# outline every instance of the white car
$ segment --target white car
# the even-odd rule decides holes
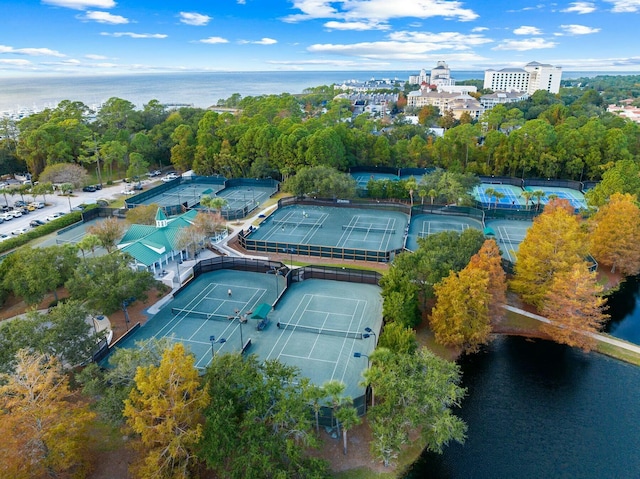
[[[124,195],[131,195],[135,194],[135,191],[133,190],[124,189],[126,190],[122,190],[120,193]]]
[[[47,216],[45,219],[47,221],[51,221],[56,219],[62,216],[64,216],[64,213],[60,212],[56,212]]]
[[[17,218],[22,216],[22,212],[16,209],[9,212],[15,217],[13,218]]]
[[[25,233],[29,230],[26,228],[20,228],[13,230],[11,233],[12,235],[17,236]]]
[[[180,176],[175,173],[170,173],[166,175],[161,179],[164,182],[172,181],[173,180],[179,178],[179,177]]]
[[[0,214],[0,218],[4,221],[9,221],[13,219],[14,217],[13,213],[9,211],[10,212],[7,212]]]
[[[41,202],[33,202],[29,204],[29,205],[38,209],[41,209],[45,207],[45,204]]]
[[[10,239],[10,236],[5,234],[0,234],[0,242]]]

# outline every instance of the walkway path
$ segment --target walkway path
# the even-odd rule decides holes
[[[589,333],[589,335],[597,340],[635,353],[640,355],[640,346],[632,343],[613,338],[607,335],[596,333]],[[545,323],[549,324],[552,322],[547,318],[510,305],[502,305],[507,310]]]

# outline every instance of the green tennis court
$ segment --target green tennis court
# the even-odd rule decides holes
[[[500,248],[502,256],[513,263],[515,263],[518,250],[521,243],[526,235],[527,231],[532,226],[532,221],[525,221],[519,220],[515,221],[507,220],[487,220],[486,223],[487,230],[491,230],[494,234]]]
[[[250,211],[260,204],[267,200],[274,192],[273,188],[250,186],[236,186],[234,187],[228,187],[217,192],[215,196],[225,199],[228,203],[222,210],[234,211],[241,210],[246,207],[248,211]]]
[[[412,218],[408,233],[406,246],[408,250],[414,251],[418,249],[418,239],[445,231],[454,231],[460,233],[469,228],[474,228],[482,231],[483,227],[482,222],[473,218],[447,215],[419,214]]]
[[[187,203],[188,207],[192,207],[200,202],[200,198],[205,194],[213,196],[218,191],[225,187],[221,184],[194,183],[192,184],[183,184],[166,190],[153,195],[141,201],[135,201],[135,204],[144,204],[142,205],[157,204],[163,207],[183,204]],[[135,196],[131,201],[136,200]],[[154,190],[148,190],[151,192]]]
[[[367,185],[370,180],[379,181],[385,180],[394,181],[400,180],[397,174],[382,173],[358,172],[356,173],[351,173],[351,175],[356,181],[358,188],[362,188],[366,189]]]
[[[117,344],[117,348],[135,348],[135,342],[143,339],[165,337],[184,343],[196,357],[196,367],[203,370],[211,361],[212,355],[238,351],[246,347],[246,354],[255,354],[263,360],[277,359],[300,368],[303,375],[319,385],[330,379],[339,379],[347,385],[347,394],[355,398],[365,393],[360,385],[362,371],[368,366],[365,358],[353,358],[354,351],[367,355],[373,351],[382,322],[382,306],[379,287],[373,285],[321,280],[307,280],[291,285],[279,302],[276,310],[271,310],[271,305],[285,286],[285,278],[279,275],[231,270],[221,270],[210,273],[204,273],[186,286],[181,293],[145,324]],[[373,334],[367,338],[361,335],[366,327],[371,328]]]
[[[401,212],[353,208],[293,205],[278,209],[248,236],[253,240],[263,241],[274,244],[314,245],[377,251],[388,251],[403,248],[404,234],[408,224],[408,216]]]
[[[47,247],[56,244],[60,245],[65,244],[76,244],[84,238],[88,233],[88,229],[92,226],[96,225],[104,221],[107,218],[97,218],[83,223],[81,222],[61,230],[56,235],[46,239],[37,245],[40,247]],[[92,251],[84,252],[88,257],[101,256],[107,253],[105,248],[97,247]],[[124,220],[114,217],[123,223],[124,223]]]

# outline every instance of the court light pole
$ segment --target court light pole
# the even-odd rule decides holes
[[[363,333],[363,338],[368,338],[372,336],[374,336],[376,345],[377,343],[377,336],[375,332],[369,327],[365,327],[367,328],[364,328],[365,333]]]
[[[211,343],[211,345],[212,361],[215,357],[214,346],[214,344],[222,344],[226,342],[226,338],[222,337],[217,340],[216,339],[214,335],[211,335],[209,339]]]
[[[358,352],[354,352],[353,356],[356,358],[365,357],[367,358],[367,367],[369,370],[370,366],[370,359],[368,355]],[[375,398],[373,389],[370,385],[371,384],[368,385],[371,389],[372,407],[375,406]],[[366,401],[365,399],[365,403],[366,405]]]

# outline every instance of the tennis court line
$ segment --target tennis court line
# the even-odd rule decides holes
[[[330,361],[330,360],[311,358],[310,356],[304,357],[306,356],[300,356],[283,353],[282,353],[278,356],[281,357],[288,357],[298,359],[302,359],[310,361],[314,361],[326,363],[334,364],[337,362],[335,361]]]
[[[173,319],[169,320],[163,327],[159,329],[155,336],[158,337],[162,333],[161,337],[165,337],[169,334],[164,333],[165,329],[171,327],[168,332],[170,332],[187,317],[186,315],[182,316],[176,315]],[[184,306],[191,306],[195,301],[199,301],[201,297],[206,295],[208,292],[216,287],[216,283],[210,283],[205,287],[191,300]],[[187,309],[193,309],[192,307]]]
[[[368,304],[368,300],[358,300],[358,306],[362,304],[362,308],[360,314],[360,318],[358,322],[357,330],[362,332],[363,328],[363,320],[365,311]],[[348,367],[348,363],[351,357],[353,357],[354,348],[356,343],[355,341],[351,341],[351,347],[348,356],[344,362],[344,366],[343,370],[342,375],[340,379],[343,383]],[[342,347],[338,357],[342,357],[346,341],[343,341]],[[339,361],[335,365],[334,370],[332,373],[331,377],[334,378],[338,367]],[[353,319],[356,320],[357,307],[355,313],[354,311]],[[353,324],[353,320],[351,324]]]

